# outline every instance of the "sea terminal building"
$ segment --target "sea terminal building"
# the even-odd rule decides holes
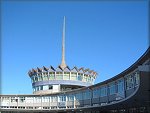
[[[51,66],[49,67],[44,67],[40,68],[32,69],[28,72],[30,78],[32,82],[33,94],[25,95],[0,95],[0,112],[3,113],[46,113],[150,113],[150,84],[149,86],[150,80],[150,46],[146,51],[137,61],[128,68],[112,78],[94,85],[92,84],[96,78],[97,74],[95,71],[88,69],[73,67],[75,68],[71,69],[66,65],[65,60],[65,49],[64,45],[65,29],[65,18],[64,21],[63,30],[62,53],[62,62],[56,69]]]

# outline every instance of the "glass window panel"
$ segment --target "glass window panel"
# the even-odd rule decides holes
[[[41,97],[34,97],[34,102],[37,103],[41,103]]]
[[[137,71],[134,76],[135,82],[135,86],[139,85],[139,73]]]
[[[51,102],[57,102],[57,96],[51,96]]]
[[[43,86],[39,86],[41,91],[42,89],[43,91]]]
[[[102,86],[104,87],[101,87],[100,91],[100,95],[101,97],[106,96],[107,96],[107,86]]]
[[[53,85],[49,85],[48,88],[50,90],[54,89],[53,88]]]
[[[74,96],[72,95],[68,95],[68,101],[73,101],[74,100]]]
[[[119,93],[123,93],[124,91],[124,81],[123,80],[119,80],[117,83],[118,94]]]
[[[59,80],[63,80],[63,76],[62,72],[57,72],[56,75],[56,79]]]
[[[48,80],[48,76],[47,75],[43,75],[43,79],[44,81]]]
[[[66,100],[66,96],[65,95],[61,95],[60,97],[59,95],[59,102],[65,102]]]
[[[22,103],[25,101],[25,97],[19,97],[19,102]]]
[[[64,72],[64,80],[69,80],[70,76],[70,73],[68,73]]]
[[[83,81],[87,82],[88,80],[88,76],[86,75],[84,75],[84,80]]]
[[[93,98],[98,98],[100,94],[100,89],[94,89],[93,92]]]
[[[127,90],[133,88],[134,84],[134,81],[132,76],[130,75],[126,77],[126,88]]]
[[[43,90],[48,90],[48,85],[44,85],[43,88]]]
[[[82,100],[83,99],[82,94],[82,92],[75,94],[75,99],[78,100]]]
[[[91,82],[91,78],[92,77],[88,76],[88,80],[86,81]]]
[[[78,80],[81,81],[82,81],[83,75],[83,74],[78,73]]]
[[[73,73],[72,71],[71,76],[71,80],[77,80],[77,73]]]
[[[42,97],[42,102],[49,102],[49,97],[45,96],[47,97]]]
[[[35,82],[39,81],[38,80],[38,77],[36,75],[35,77]]]
[[[109,86],[109,94],[111,95],[116,93],[116,90],[115,83],[111,84]]]
[[[86,99],[90,99],[91,97],[91,91],[90,90],[86,90],[83,94],[83,98]]]
[[[38,81],[42,81],[43,79],[42,75],[38,75]]]
[[[31,79],[33,84],[35,81],[34,77],[35,78],[36,77],[32,76]]]
[[[55,78],[54,74],[50,74],[49,76],[49,80],[54,80],[54,76]]]

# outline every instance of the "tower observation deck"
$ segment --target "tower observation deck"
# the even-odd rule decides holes
[[[36,94],[49,94],[64,91],[71,90],[79,88],[88,86],[93,85],[94,82],[96,78],[97,74],[96,72],[87,68],[81,67],[82,68],[74,67],[71,70],[67,64],[66,66],[65,57],[65,30],[66,20],[64,16],[63,26],[62,41],[62,57],[61,64],[56,68],[55,68],[52,66],[47,67],[43,66],[42,68],[36,67],[38,68],[29,70],[28,74],[31,79],[32,83],[33,93]]]

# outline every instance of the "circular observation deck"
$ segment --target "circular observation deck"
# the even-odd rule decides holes
[[[71,90],[79,88],[88,86],[93,85],[94,81],[95,81],[97,74],[97,73],[92,70],[81,68],[73,67],[75,68],[71,69],[67,66],[63,69],[59,65],[56,69],[51,66],[48,68],[44,67],[40,68],[33,69],[28,72],[29,77],[30,76],[32,83],[33,93],[36,94],[47,94],[59,92],[64,91]]]

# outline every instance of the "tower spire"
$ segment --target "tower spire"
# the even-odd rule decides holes
[[[65,58],[65,17],[64,15],[63,28],[62,41],[62,59],[60,67],[63,69],[66,67]]]

